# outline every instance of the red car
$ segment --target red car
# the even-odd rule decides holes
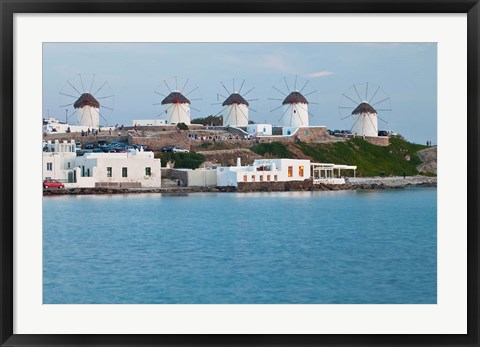
[[[53,188],[60,189],[64,188],[64,184],[56,180],[50,179],[48,179],[44,181],[43,184],[44,189],[49,189]]]

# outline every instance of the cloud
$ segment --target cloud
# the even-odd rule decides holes
[[[334,73],[330,71],[321,71],[317,72],[314,72],[307,75],[308,78],[318,78],[333,75]]]

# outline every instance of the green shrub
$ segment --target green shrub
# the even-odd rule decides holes
[[[155,152],[155,158],[160,158],[162,167],[166,166],[167,162],[175,162],[175,168],[198,169],[205,160],[205,156],[201,154],[193,152],[187,153],[175,153],[167,152],[169,153]]]
[[[250,150],[266,158],[293,158],[292,153],[288,150],[286,145],[282,143],[278,142],[274,142],[270,143],[264,143],[251,147]]]

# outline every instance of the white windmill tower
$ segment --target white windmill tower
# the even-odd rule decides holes
[[[279,120],[279,126],[290,128],[307,127],[309,126],[309,115],[312,116],[312,114],[309,110],[309,105],[314,103],[306,99],[306,96],[310,95],[316,92],[316,90],[303,94],[303,92],[309,81],[307,80],[300,90],[297,89],[297,75],[293,85],[293,89],[291,89],[285,77],[283,80],[285,88],[278,86],[271,86],[275,91],[283,95],[284,99],[273,98],[269,98],[269,100],[277,100],[282,101],[282,105],[270,110],[272,112],[281,108],[282,110],[282,114]]]
[[[362,136],[377,137],[379,129],[378,124],[378,119],[385,121],[378,116],[378,111],[391,111],[390,99],[380,87],[374,84],[368,83],[355,84],[347,92],[343,93],[340,101],[339,110],[342,119],[353,117],[353,125],[351,129],[352,133]],[[376,104],[379,107],[375,108]]]
[[[258,99],[245,100],[246,95],[250,93],[254,88],[254,87],[242,95],[241,92],[244,85],[245,80],[244,79],[238,91],[236,91],[235,86],[235,81],[233,78],[233,88],[231,93],[224,84],[225,83],[220,82],[229,95],[228,97],[224,96],[220,94],[217,94],[217,99],[220,97],[226,98],[222,104],[224,108],[216,115],[223,114],[223,126],[247,126],[249,123],[249,108],[250,106],[249,101],[253,101]]]
[[[76,114],[77,118],[76,124],[94,129],[98,129],[100,125],[100,117],[106,121],[103,115],[104,111],[102,109],[113,111],[113,102],[114,96],[112,93],[107,81],[103,80],[95,74],[91,75],[80,74],[73,79],[66,82],[60,93],[60,107],[66,108],[66,122]],[[70,115],[67,114],[70,106],[73,106],[74,110]],[[102,99],[102,103],[98,102]]]
[[[167,124],[174,124],[183,123],[187,125],[191,125],[191,109],[198,111],[191,106],[191,101],[201,99],[190,99],[186,97],[196,91],[199,87],[195,87],[188,92],[184,94],[184,91],[188,84],[189,80],[187,79],[182,88],[179,90],[177,77],[175,77],[175,87],[173,90],[165,79],[164,84],[169,92],[163,93],[155,91],[155,93],[162,96],[163,98],[161,102],[153,105],[161,104],[164,108],[161,115],[167,119]]]

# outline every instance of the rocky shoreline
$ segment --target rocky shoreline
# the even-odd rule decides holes
[[[409,187],[437,187],[437,177],[419,176],[413,176],[411,177],[360,178],[354,179],[347,183],[342,185],[315,184],[310,180],[299,182],[260,182],[245,184],[240,182],[238,187],[175,187],[153,188],[83,188],[66,189],[46,190],[42,191],[44,196],[72,195],[130,194],[151,193],[174,194],[181,194],[207,192],[263,192],[286,191],[316,191],[351,190],[384,189],[401,189]]]

